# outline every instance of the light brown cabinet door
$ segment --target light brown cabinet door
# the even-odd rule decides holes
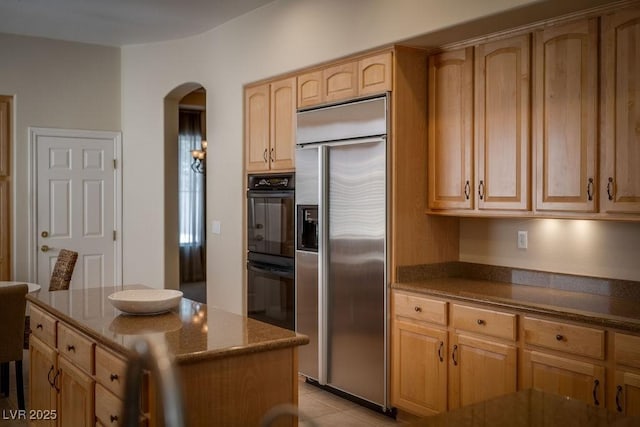
[[[608,212],[619,212],[640,213],[640,92],[638,88],[640,84],[640,8],[622,10],[602,18],[602,73],[601,77],[602,115],[601,141],[602,147],[601,202],[602,210]]]
[[[616,411],[624,414],[628,416],[640,416],[640,374],[636,372],[631,372],[624,370],[617,370],[615,376],[615,389],[613,392],[615,399]]]
[[[323,100],[322,96],[323,92],[322,75],[322,71],[320,70],[299,75],[297,78],[297,107],[299,108],[321,104]]]
[[[329,102],[343,100],[356,97],[358,93],[358,85],[357,62],[354,61],[325,68],[322,72],[323,78],[323,102]]]
[[[358,91],[359,96],[386,92],[392,90],[392,52],[386,52],[381,54],[359,60],[358,63],[358,82],[359,86]]]
[[[450,383],[449,408],[453,409],[472,404],[516,391],[517,377],[517,350],[516,346],[458,334],[452,337],[450,359]]]
[[[59,386],[58,417],[60,426],[69,426],[88,427],[95,425],[94,386],[95,382],[92,378],[74,366],[63,357],[59,357]]]
[[[580,400],[592,406],[604,407],[604,378],[605,368],[599,365],[535,351],[525,350],[522,368],[523,388],[531,388]]]
[[[57,393],[51,382],[53,382],[58,371],[56,351],[42,342],[31,334],[29,341],[30,352],[29,357],[29,410],[36,410],[51,411],[50,414],[58,416],[57,399]],[[57,420],[32,420],[31,424],[39,426],[53,427],[57,425]]]
[[[269,84],[247,88],[245,91],[245,125],[246,169],[248,173],[265,171],[269,170],[269,159],[270,117]]]
[[[594,18],[548,28],[535,32],[534,71],[534,141],[536,157],[536,210],[591,212],[595,211],[598,186],[596,172],[598,113],[597,103],[598,73],[598,20]]]
[[[475,130],[477,175],[475,189],[478,199],[478,209],[493,209],[526,210],[530,209],[529,181],[530,147],[530,38],[528,34],[513,38],[486,43],[478,46],[475,51]]]
[[[294,168],[295,149],[296,109],[296,77],[285,79],[270,84],[270,142],[269,157],[271,170],[289,170]]]
[[[446,410],[447,380],[447,331],[443,330],[421,326],[412,323],[394,320],[393,325],[392,376],[391,403],[401,409],[423,416],[432,415]]]
[[[473,209],[472,161],[473,85],[473,48],[467,48],[434,55],[429,58],[428,83],[428,192],[429,209]]]
[[[11,248],[10,235],[11,190],[10,164],[11,152],[10,148],[11,142],[11,127],[12,97],[0,96],[0,280],[11,280]]]
[[[11,129],[11,108],[12,110],[11,98],[6,96],[0,96],[0,178],[10,176],[10,159]]]

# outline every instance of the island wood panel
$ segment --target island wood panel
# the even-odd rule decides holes
[[[640,416],[640,372],[632,372],[625,370],[616,370],[615,375],[615,410],[628,416]]]
[[[471,47],[429,56],[428,87],[428,171],[429,183],[428,200],[430,209],[473,209],[474,205],[472,176],[473,122],[473,49]]]
[[[28,408],[32,410],[57,411],[57,394],[56,390],[49,381],[54,378],[58,370],[58,364],[56,351],[36,337],[32,335],[29,340],[30,353],[29,354],[29,395]],[[57,420],[46,420],[31,420],[32,425],[47,427],[56,427]]]
[[[600,190],[601,194],[601,211],[608,212],[640,213],[640,89],[640,15],[640,7],[625,9],[602,17],[601,101],[602,105],[601,110],[602,118],[601,137],[602,169]]]
[[[183,400],[188,403],[189,410],[185,412],[185,424],[192,427],[213,425],[220,426],[258,426],[267,411],[276,405],[291,404],[297,405],[298,397],[298,373],[297,348],[286,348],[269,351],[252,353],[231,357],[178,365],[180,378],[183,384]],[[271,426],[293,426],[298,424],[292,417],[282,417],[275,421]],[[265,388],[263,384],[269,384],[269,389]],[[159,408],[155,408],[156,414]]]
[[[475,47],[475,109],[474,113],[476,152],[476,191],[478,195],[477,205],[479,209],[530,210],[530,125],[530,35],[526,35],[485,43]]]
[[[289,78],[277,81],[270,84],[270,100],[271,104],[270,125],[270,147],[269,156],[271,169],[284,170],[290,170],[294,168],[295,156],[296,112],[296,77]]]
[[[459,244],[459,219],[451,217],[438,217],[426,215],[428,178],[425,169],[427,162],[427,148],[424,143],[427,137],[426,119],[427,115],[427,82],[425,78],[427,71],[426,53],[422,50],[396,46],[393,55],[393,83],[391,95],[391,143],[390,147],[392,160],[390,168],[391,192],[390,196],[391,212],[391,257],[390,280],[395,283],[397,266],[417,265],[458,260]]]
[[[264,84],[259,86],[246,88],[245,93],[245,150],[246,168],[247,172],[260,172],[269,170],[269,160],[270,117],[269,84]]]
[[[95,399],[94,392],[95,382],[93,378],[74,366],[70,361],[63,357],[60,357],[58,362],[59,368],[59,380],[58,415],[60,426],[91,427],[95,426]]]
[[[598,20],[594,17],[535,31],[534,74],[534,100],[533,104],[534,140],[536,159],[536,209],[544,211],[553,210],[559,211],[594,212],[596,207],[597,174],[598,78]]]
[[[11,211],[11,166],[12,116],[12,97],[6,96],[0,96],[0,280],[11,280],[11,241],[10,237]]]

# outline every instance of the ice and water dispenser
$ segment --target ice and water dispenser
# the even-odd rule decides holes
[[[318,248],[318,205],[297,205],[297,250],[313,252],[317,252]]]

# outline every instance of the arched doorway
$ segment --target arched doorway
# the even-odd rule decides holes
[[[166,288],[180,288],[188,299],[206,303],[206,146],[202,141],[206,141],[206,90],[198,83],[187,83],[177,87],[165,97],[165,142],[164,146],[165,170],[164,182],[165,212],[165,284]],[[191,155],[195,149],[196,158]]]

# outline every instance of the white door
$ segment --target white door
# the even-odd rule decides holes
[[[121,284],[117,226],[119,222],[119,175],[115,167],[120,140],[119,133],[52,129],[31,129],[31,136],[34,160],[32,173],[35,177],[35,223],[33,227],[36,256],[35,274],[37,282],[46,290],[60,249],[66,249],[78,252],[78,258],[72,278],[70,288],[107,287]]]

